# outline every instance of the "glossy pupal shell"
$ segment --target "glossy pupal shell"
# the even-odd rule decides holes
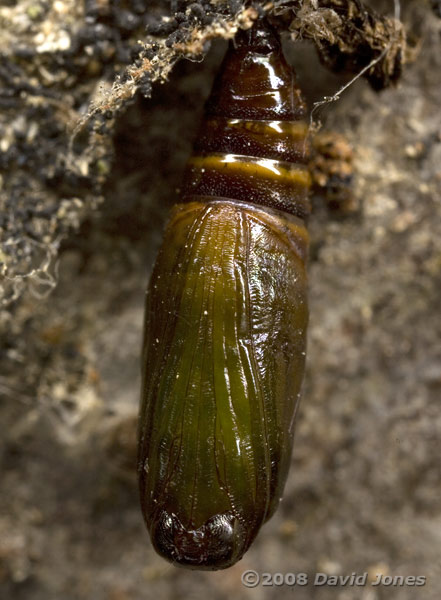
[[[282,494],[290,462],[295,417],[303,375],[308,314],[305,263],[309,239],[303,221],[309,210],[308,197],[309,176],[306,168],[304,108],[295,84],[293,73],[284,60],[277,37],[268,28],[260,26],[239,35],[228,52],[207,105],[205,120],[186,173],[181,201],[174,207],[149,285],[146,308],[139,448],[139,478],[142,509],[155,549],[168,560],[187,567],[213,569],[229,567],[242,557],[264,522],[272,515]]]

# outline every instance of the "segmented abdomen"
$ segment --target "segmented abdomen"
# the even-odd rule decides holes
[[[235,563],[247,549],[264,521],[274,512],[282,493],[290,461],[295,413],[304,371],[307,312],[305,261],[309,239],[302,219],[307,216],[309,176],[306,166],[304,109],[291,72],[281,54],[278,41],[269,30],[254,29],[238,39],[227,55],[207,106],[207,114],[186,172],[181,203],[174,208],[149,286],[143,356],[144,375],[140,421],[139,469],[142,508],[155,548],[168,559],[194,568],[223,568]]]

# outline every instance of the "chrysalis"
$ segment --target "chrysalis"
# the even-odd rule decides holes
[[[248,31],[239,33],[227,52],[206,107],[205,117],[186,172],[182,195],[171,214],[148,289],[143,352],[143,376],[139,439],[139,482],[143,514],[155,549],[170,561],[190,568],[219,569],[231,566],[243,556],[265,521],[273,514],[281,498],[290,462],[295,416],[304,371],[306,332],[308,316],[305,265],[308,243],[304,220],[309,213],[305,110],[293,72],[284,59],[277,34],[261,23]]]

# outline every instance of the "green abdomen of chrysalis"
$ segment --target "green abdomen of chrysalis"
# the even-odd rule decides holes
[[[228,51],[207,104],[204,122],[186,172],[182,197],[173,209],[150,281],[146,307],[139,447],[139,481],[143,514],[156,550],[171,562],[192,568],[215,569],[229,567],[242,557],[263,524],[273,513],[282,495],[291,457],[295,416],[304,371],[306,332],[308,318],[305,263],[309,239],[303,222],[309,213],[308,194],[309,180],[305,152],[305,110],[291,70],[281,52],[279,40],[269,28],[260,26],[239,34]]]

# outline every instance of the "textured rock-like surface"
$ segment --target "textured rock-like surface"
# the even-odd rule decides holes
[[[439,597],[440,508],[439,503],[439,404],[441,376],[439,300],[441,253],[439,106],[441,102],[439,23],[427,3],[418,3],[402,15],[412,28],[422,27],[424,38],[418,61],[408,67],[398,88],[376,94],[361,80],[326,111],[326,126],[345,133],[354,146],[356,173],[354,191],[363,206],[360,216],[334,221],[318,201],[309,228],[314,245],[310,263],[310,328],[306,384],[299,416],[296,444],[285,496],[277,515],[265,526],[244,561],[222,573],[189,573],[166,564],[149,545],[139,509],[135,471],[136,416],[139,386],[139,358],[145,285],[174,188],[178,187],[222,48],[201,64],[181,64],[166,87],[155,90],[151,101],[138,100],[120,121],[114,141],[117,155],[104,210],[66,242],[61,256],[58,288],[45,302],[28,297],[8,317],[8,334],[3,336],[0,383],[2,435],[2,493],[0,499],[0,596],[22,600],[132,599],[178,595],[220,598],[264,596],[263,587],[249,591],[240,584],[240,574],[247,568],[271,572],[388,573],[392,575],[427,575],[425,588],[295,588],[297,599],[351,597],[411,599]],[[342,83],[320,69],[312,53],[291,51],[303,90],[310,88],[309,102],[333,93]],[[277,588],[279,598],[293,598],[292,589]]]

